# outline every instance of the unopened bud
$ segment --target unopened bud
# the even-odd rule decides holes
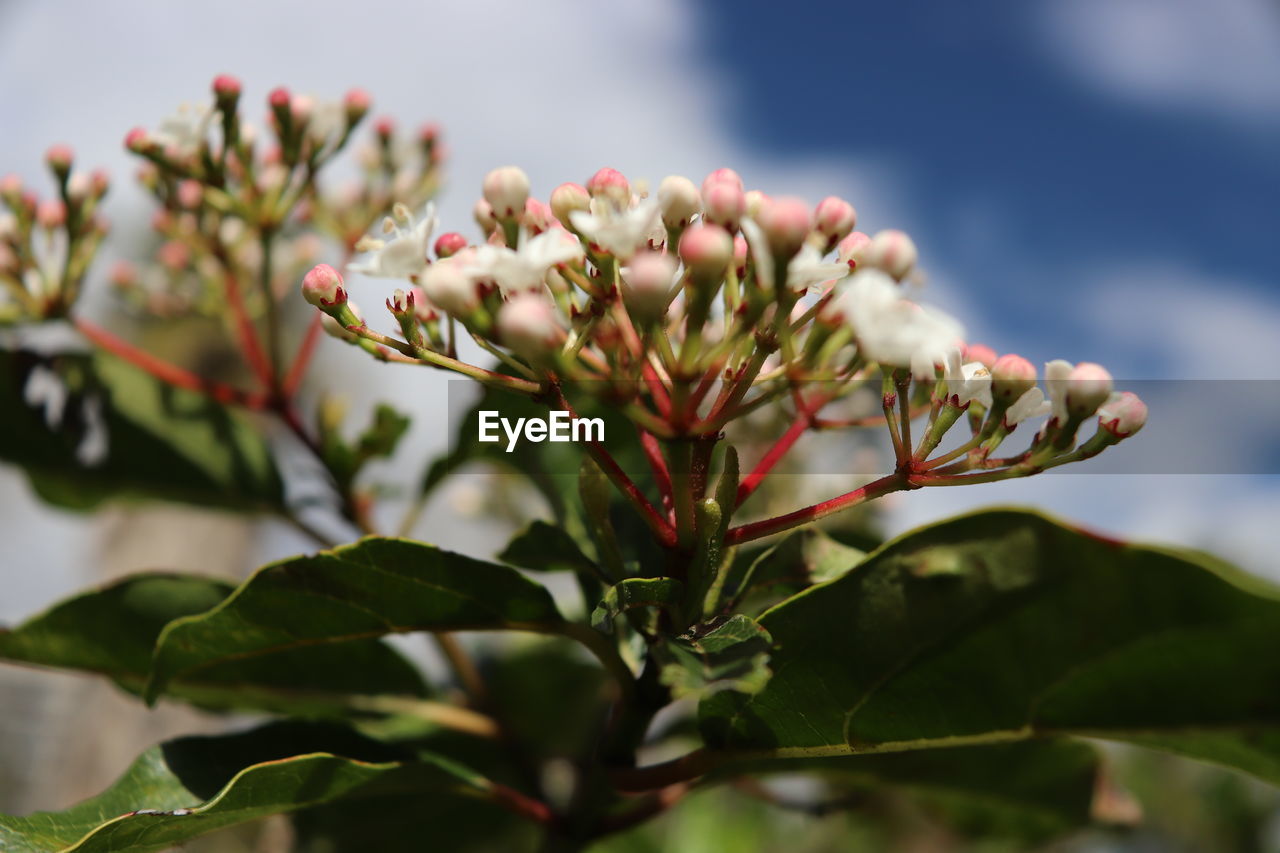
[[[1068,413],[1083,418],[1093,414],[1112,397],[1113,380],[1109,372],[1099,365],[1085,362],[1075,365],[1067,379],[1068,385],[1065,398]]]
[[[467,240],[462,234],[455,232],[446,232],[439,237],[436,241],[434,247],[437,257],[442,259],[450,257],[465,248],[468,244]]]
[[[890,229],[877,232],[864,252],[863,263],[881,269],[899,281],[906,277],[914,267],[919,256],[915,244],[907,234],[898,230]]]
[[[627,268],[623,269],[623,279],[626,286],[623,293],[629,311],[638,322],[645,324],[659,321],[666,311],[676,271],[676,262],[670,254],[651,252],[642,252],[634,257]]]
[[[344,115],[349,126],[359,122],[368,112],[373,102],[368,92],[359,88],[353,88],[346,93],[343,100]]]
[[[854,231],[840,241],[836,247],[838,259],[842,263],[848,264],[851,268],[855,268],[862,263],[865,253],[871,242],[871,238],[863,232]]]
[[[439,308],[456,317],[465,318],[474,312],[479,305],[480,297],[476,283],[464,272],[461,260],[462,254],[445,260],[438,261],[428,266],[421,279],[421,286],[428,299]]]
[[[972,344],[964,346],[963,357],[966,362],[978,362],[989,368],[992,368],[997,359],[997,355],[993,349],[985,345],[979,344]]]
[[[747,270],[748,260],[750,256],[748,243],[742,235],[737,235],[733,240],[733,263],[736,276],[740,280],[745,278]]]
[[[704,196],[712,185],[722,182],[727,182],[736,186],[740,192],[745,187],[739,174],[732,169],[726,168],[720,168],[713,171],[705,177],[701,189]]]
[[[61,227],[66,221],[66,206],[59,200],[47,200],[40,202],[36,210],[36,220],[38,225],[44,229],[51,230]]]
[[[734,257],[734,240],[726,230],[715,224],[699,224],[686,229],[680,238],[678,250],[681,259],[692,276],[699,281],[719,280]]]
[[[758,218],[765,205],[769,203],[771,197],[759,190],[751,190],[744,193],[745,215],[753,219]]]
[[[814,229],[823,239],[822,248],[829,250],[851,233],[856,223],[856,210],[846,201],[834,196],[830,196],[820,201],[814,212]]]
[[[220,105],[233,105],[240,95],[242,90],[241,83],[238,78],[228,74],[221,74],[214,78],[212,88],[215,98]]]
[[[624,209],[630,205],[631,199],[631,189],[627,178],[620,172],[613,168],[605,167],[597,171],[587,182],[586,189],[590,196],[594,198],[603,198],[619,209]]]
[[[515,166],[506,166],[489,171],[483,182],[483,195],[497,219],[509,219],[524,211],[530,188],[529,179],[523,170]]]
[[[395,120],[389,116],[380,116],[375,121],[373,126],[375,133],[381,143],[385,144],[389,142],[395,131]]]
[[[702,195],[705,221],[720,226],[731,233],[737,230],[746,209],[746,200],[740,184],[726,179],[708,184],[704,182]]]
[[[764,235],[773,257],[777,260],[787,260],[794,256],[804,244],[812,228],[812,218],[808,207],[803,200],[795,198],[777,198],[765,203],[756,220]]]
[[[696,186],[686,177],[673,175],[663,179],[658,188],[657,195],[663,223],[667,228],[675,230],[687,227],[695,216],[701,211],[701,200]]]
[[[69,146],[62,144],[57,144],[47,148],[45,156],[46,162],[49,167],[59,179],[65,179],[69,174],[74,157],[74,152]]]
[[[331,266],[323,263],[312,268],[304,277],[301,287],[304,298],[310,304],[322,310],[330,309],[346,304],[348,300],[341,274]]]
[[[1098,411],[1099,427],[1119,438],[1125,438],[1138,432],[1145,424],[1148,414],[1148,407],[1135,393],[1125,391],[1101,406]]]
[[[587,211],[590,207],[590,195],[584,187],[575,183],[564,183],[557,187],[550,196],[550,206],[553,213],[556,217],[566,228],[570,227],[570,214],[575,211]]]
[[[497,226],[497,221],[494,215],[494,211],[489,202],[482,198],[477,200],[473,208],[473,218],[483,234],[487,237],[494,231]]]
[[[203,196],[203,189],[201,184],[193,179],[187,179],[180,182],[177,188],[177,200],[180,206],[186,209],[194,209],[200,206]]]
[[[1024,358],[1015,354],[1007,354],[995,360],[991,366],[992,380],[992,390],[994,399],[1011,404],[1036,385],[1037,371],[1033,364]]]
[[[557,221],[549,205],[537,199],[531,197],[526,199],[523,220],[524,225],[534,234],[539,234],[556,225]]]
[[[125,145],[128,150],[140,154],[146,152],[151,148],[153,143],[146,129],[139,127],[135,127],[126,134],[125,141]]]
[[[497,328],[501,343],[517,354],[532,362],[544,360],[558,345],[564,335],[552,304],[544,295],[521,291],[505,303],[498,313]]]

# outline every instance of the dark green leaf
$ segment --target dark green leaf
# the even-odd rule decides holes
[[[174,678],[190,679],[214,665],[323,644],[359,640],[401,632],[511,629],[556,632],[566,626],[546,589],[511,568],[471,559],[429,545],[401,539],[369,538],[349,546],[271,564],[259,570],[221,604],[206,613],[179,619],[164,629],[157,643],[148,698],[152,699]]]
[[[125,578],[98,590],[73,597],[13,629],[0,631],[0,658],[37,665],[83,670],[105,675],[130,692],[140,693],[150,673],[154,643],[166,624],[175,619],[207,611],[221,603],[233,591],[233,585],[214,578],[150,572]],[[425,695],[425,686],[415,668],[396,651],[375,638],[339,645],[302,647],[259,658],[225,661],[170,685],[169,694],[208,708],[250,708],[313,714],[346,709],[349,695]]]
[[[597,573],[598,569],[593,561],[584,554],[572,536],[559,526],[539,520],[533,522],[510,541],[497,559],[520,568],[537,571],[554,571],[563,570],[591,574]]]
[[[662,680],[678,696],[709,690],[733,690],[748,694],[760,691],[770,678],[769,658],[772,641],[768,631],[747,616],[736,614],[728,617],[721,617],[666,642],[661,649],[662,657],[669,661],[662,669]]]
[[[775,638],[774,679],[755,697],[717,693],[699,708],[704,735],[714,748],[756,750],[780,756],[831,756],[1005,742],[1052,734],[1086,734],[1194,754],[1278,781],[1274,751],[1280,718],[1280,607],[1275,590],[1197,554],[1129,545],[1087,534],[1031,512],[996,510],[965,516],[905,535],[874,553],[857,571],[806,591],[767,612],[759,621]]]
[[[849,571],[865,559],[865,552],[843,544],[816,528],[806,528],[790,534],[766,551],[741,553],[724,569],[727,573],[720,598],[722,602],[777,601],[794,594],[814,584],[834,580]],[[757,606],[748,609],[758,612]]]
[[[493,786],[486,779],[446,758],[425,754],[411,755],[336,727],[292,723],[272,725],[237,735],[183,738],[148,749],[108,791],[62,812],[43,812],[24,817],[0,816],[0,848],[9,853],[152,851],[165,849],[212,831],[265,816],[349,798],[378,802],[386,797],[475,801],[493,797]]]
[[[609,588],[591,615],[592,627],[610,634],[617,618],[631,611],[645,609],[678,608],[683,596],[683,585],[673,578],[628,578]]]
[[[248,511],[279,509],[284,504],[283,485],[264,437],[242,417],[196,392],[170,388],[113,356],[70,354],[46,357],[22,350],[0,350],[0,405],[6,414],[0,420],[0,458],[23,467],[43,499],[67,508],[88,509],[109,498],[162,499]],[[44,405],[28,401],[29,384],[34,373],[37,385],[66,393],[60,416],[47,423]]]

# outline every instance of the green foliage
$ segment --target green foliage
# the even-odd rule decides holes
[[[101,589],[76,596],[14,628],[0,631],[0,659],[103,674],[131,693],[141,693],[151,670],[153,647],[164,626],[173,620],[205,612],[222,603],[233,590],[232,584],[214,578],[157,573],[126,577]],[[383,695],[424,696],[427,689],[416,669],[398,653],[377,639],[363,639],[339,645],[304,646],[257,658],[228,659],[169,685],[168,694],[210,709],[243,708],[308,715],[340,713],[348,709],[351,695],[372,696]]]
[[[49,358],[21,349],[0,349],[0,406],[6,414],[0,420],[0,459],[20,465],[43,500],[68,509],[90,509],[109,499],[162,499],[243,511],[280,511],[284,505],[283,485],[263,435],[243,418],[198,393],[170,387],[112,356],[63,353]],[[27,401],[32,373],[39,373],[38,384],[66,389],[60,417],[46,420],[44,407]]]
[[[767,630],[747,616],[735,614],[727,617],[719,617],[671,639],[664,645],[662,658],[669,662],[663,665],[661,679],[678,697],[708,690],[731,690],[750,695],[763,689],[771,674],[768,663],[773,642]]]
[[[1097,538],[1030,512],[999,510],[964,516],[905,535],[883,547],[853,572],[799,594],[764,614],[759,621],[774,637],[774,679],[756,696],[720,693],[702,701],[701,727],[712,749],[801,757],[850,755],[1015,741],[1039,736],[1079,734],[1138,742],[1223,763],[1278,781],[1273,751],[1280,715],[1280,600],[1275,591],[1192,553],[1135,546]]]
[[[410,754],[336,727],[292,723],[267,726],[244,734],[177,739],[149,749],[105,792],[60,813],[36,813],[26,817],[0,817],[0,848],[10,853],[159,851],[221,828],[269,815],[351,798],[375,807],[388,798],[411,797],[445,803],[492,801],[495,789],[491,782],[451,760],[427,754]],[[491,804],[484,811],[498,812]]]
[[[152,676],[145,695],[153,701],[174,678],[188,678],[225,663],[302,648],[406,632],[509,629],[554,632],[566,625],[546,590],[510,568],[479,561],[408,540],[372,538],[329,551],[282,561],[262,568],[219,605],[206,612],[170,622],[157,639]]]

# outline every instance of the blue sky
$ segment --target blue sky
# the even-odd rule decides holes
[[[800,3],[659,0],[415,3],[369,0],[357,12],[339,0],[228,5],[212,16],[204,4],[20,0],[0,6],[0,169],[39,179],[41,153],[51,141],[72,143],[86,166],[105,164],[121,179],[108,211],[122,221],[142,211],[119,140],[134,125],[153,125],[182,101],[204,98],[212,75],[228,70],[243,78],[249,104],[280,83],[327,98],[360,84],[407,126],[428,118],[442,122],[453,154],[442,209],[446,228],[466,230],[484,171],[507,162],[523,165],[539,195],[606,165],[652,180],[730,165],[765,192],[817,199],[834,192],[854,202],[865,230],[899,226],[915,236],[927,279],[919,294],[962,317],[975,339],[1034,359],[1097,360],[1128,379],[1280,379],[1280,9],[1268,0],[1032,0],[1024,2]],[[1030,502],[1118,533],[1212,547],[1278,578],[1280,488],[1275,477],[1099,476],[917,492],[893,504],[895,529],[986,503]],[[20,479],[0,471],[5,534],[21,553],[42,554],[50,569],[38,578],[24,573],[0,607],[0,620],[18,617],[79,584],[91,526],[39,508]],[[360,400],[385,397],[393,368],[353,362],[340,345],[324,346],[320,364]],[[418,374],[421,428],[404,450],[411,459],[439,446],[444,382]],[[1204,420],[1158,411],[1147,431],[1189,451]],[[474,531],[441,511],[420,534],[449,546],[472,550]],[[386,283],[353,282],[357,302],[381,303]],[[263,540],[264,557],[302,546],[277,535]],[[1225,443],[1247,454],[1255,445],[1242,440]],[[1270,421],[1254,419],[1252,427],[1274,434]]]

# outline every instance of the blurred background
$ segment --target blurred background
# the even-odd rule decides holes
[[[46,186],[41,156],[51,142],[72,144],[81,167],[106,166],[116,179],[108,204],[118,256],[140,243],[149,212],[120,140],[133,125],[153,126],[182,102],[205,100],[213,75],[230,71],[246,83],[245,105],[259,104],[276,84],[329,99],[358,84],[403,125],[439,121],[450,149],[441,207],[443,229],[473,233],[470,213],[485,170],[512,162],[529,172],[537,196],[608,165],[636,179],[735,167],[750,188],[809,199],[838,194],[856,205],[861,231],[900,227],[916,238],[926,279],[920,295],[963,319],[971,340],[1032,359],[1098,360],[1121,381],[1164,381],[1172,391],[1154,402],[1146,461],[1122,473],[1093,472],[898,496],[885,518],[892,531],[990,503],[1031,503],[1114,534],[1202,547],[1280,581],[1280,454],[1276,454],[1280,349],[1280,5],[1271,0],[1059,0],[779,4],[753,0],[663,0],[349,4],[322,0],[244,4],[4,0],[0,9],[0,170]],[[163,567],[235,574],[308,545],[283,528],[177,510],[119,510],[88,518],[43,508],[18,472],[0,469],[0,624],[23,619],[79,587],[124,571]],[[5,670],[0,685],[0,811],[57,807],[98,790],[123,769],[138,744],[210,723],[171,710],[149,716],[104,688],[74,678]],[[413,436],[383,472],[409,482],[447,433],[442,377],[423,371],[361,363],[326,339],[317,371],[359,401],[390,398],[420,416]],[[464,551],[482,552],[464,484],[433,503],[415,534]],[[356,280],[353,298],[375,307],[388,291],[386,282]],[[89,293],[90,310],[105,310],[111,297],[103,281]],[[1271,803],[1248,818],[1265,825]]]

